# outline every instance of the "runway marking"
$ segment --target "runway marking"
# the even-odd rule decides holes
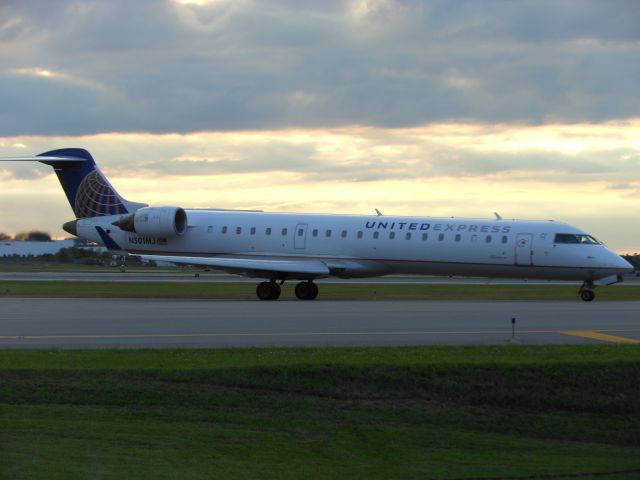
[[[640,340],[632,338],[625,337],[607,334],[596,331],[583,331],[578,330],[574,331],[565,331],[559,332],[564,334],[587,338],[609,342],[617,343],[634,344],[640,344]]]
[[[0,335],[0,340],[97,340],[120,339],[167,338],[192,338],[257,337],[293,337],[336,336],[405,336],[414,335],[426,336],[449,335],[511,335],[511,330],[484,330],[480,331],[370,331],[356,332],[352,331],[346,332],[263,332],[231,333],[214,332],[210,333],[199,332],[189,333],[159,333],[72,335]],[[640,343],[640,340],[610,335],[593,331],[549,330],[522,330],[516,332],[516,336],[532,334],[547,334],[551,333],[571,335],[602,340],[624,343]],[[622,330],[607,330],[607,331],[624,333],[640,332],[640,329],[626,329]]]

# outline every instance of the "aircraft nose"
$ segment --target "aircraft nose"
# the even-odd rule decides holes
[[[613,252],[610,252],[611,255],[610,262],[612,266],[611,267],[621,271],[618,273],[630,273],[635,271],[635,267],[622,257]]]

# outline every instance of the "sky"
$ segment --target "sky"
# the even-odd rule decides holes
[[[0,0],[0,156],[32,155],[63,146],[87,148],[118,191],[127,199],[159,205],[337,213],[404,215],[492,218],[495,211],[505,218],[552,219],[578,226],[621,253],[640,252],[640,2],[633,0],[451,0],[417,1],[367,0],[211,0],[86,0]],[[49,166],[3,162],[0,166],[0,233],[42,229],[63,238],[62,224],[74,216]]]

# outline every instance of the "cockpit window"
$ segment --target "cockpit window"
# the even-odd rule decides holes
[[[583,234],[556,234],[554,241],[554,243],[559,244],[602,244],[598,240],[593,237],[589,235]]]

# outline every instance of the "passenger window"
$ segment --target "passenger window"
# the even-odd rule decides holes
[[[428,239],[428,235],[427,233],[423,233],[422,236],[422,240],[425,241]]]
[[[286,236],[288,231],[287,228],[283,228],[281,232],[282,236]]]
[[[358,231],[357,234],[357,238],[360,239],[363,237],[363,233],[362,231]]]
[[[487,242],[485,243],[490,243],[492,241],[492,237],[491,235],[487,235],[485,241]]]
[[[236,230],[236,234],[241,234],[242,229],[240,228],[242,227],[237,227]]]
[[[223,226],[221,232],[223,233],[221,234],[226,234],[227,232],[227,226]]]
[[[461,234],[456,234],[455,238],[455,242],[460,242],[461,238]]]
[[[409,240],[413,237],[412,236],[410,232],[407,232],[405,236],[406,241],[407,240]]]
[[[344,238],[348,237],[347,236],[347,230],[343,230],[341,233],[341,237]]]
[[[256,227],[251,227],[250,233],[251,235],[255,235],[256,231]]]
[[[267,229],[266,227],[265,234],[268,236],[270,236],[272,232],[272,230],[269,226]]]
[[[472,235],[471,240],[473,243],[477,242],[478,238],[478,235],[474,235],[476,234]]]
[[[318,229],[313,229],[312,234],[313,237],[317,237],[318,235]]]
[[[301,237],[302,237],[304,233],[304,229],[300,228],[302,229],[298,229],[298,236]]]
[[[505,244],[508,242],[508,238],[507,236],[503,236],[502,239],[502,243]]]
[[[442,233],[440,233],[438,237],[439,242],[440,241],[443,241],[444,239],[444,234]]]
[[[389,237],[389,239],[394,239],[395,237],[395,232],[390,232]]]
[[[379,232],[377,231],[376,230],[373,234],[373,238],[376,239],[380,238],[379,237]]]
[[[327,231],[326,229],[325,235],[327,238],[331,237],[332,231],[333,230],[328,229]]]

